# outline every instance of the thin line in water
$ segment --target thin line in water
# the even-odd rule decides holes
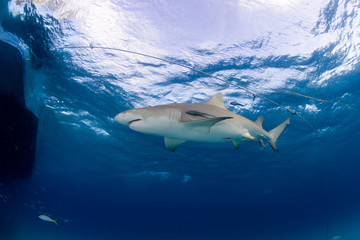
[[[205,72],[183,64],[174,61],[142,53],[134,51],[123,49],[111,47],[97,46],[91,44],[88,46],[84,46],[76,45],[72,46],[56,47],[56,49],[70,49],[83,48],[88,49],[86,48],[95,49],[104,49],[117,51],[138,55],[159,60],[180,66],[189,69],[207,76],[218,80],[234,87],[242,90],[253,95],[254,99],[257,97],[269,102],[270,102],[286,110],[292,114],[292,115],[296,115],[302,119],[308,126],[312,128],[315,133],[319,136],[318,133],[317,129],[316,129],[303,117],[297,112],[294,110],[280,104],[270,99],[258,94],[255,92],[239,85],[233,83],[224,79]]]

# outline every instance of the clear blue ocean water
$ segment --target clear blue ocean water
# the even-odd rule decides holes
[[[278,240],[326,240],[342,235],[345,240],[360,240],[360,160],[357,143],[360,136],[360,64],[360,2],[355,0],[305,1],[258,0],[236,1],[114,1],[106,0],[76,1],[34,0],[33,4],[12,0],[0,4],[0,39],[17,47],[22,53],[25,63],[25,94],[27,107],[39,118],[39,125],[35,166],[32,178],[0,182],[0,240],[86,239],[93,240],[141,239]],[[174,103],[195,103],[205,101],[218,92],[223,92],[225,105],[232,111],[255,121],[260,114],[264,116],[264,129],[270,130],[292,115],[291,123],[277,141],[280,153],[251,141],[245,143],[236,151],[230,143],[206,143],[186,142],[173,153],[166,149],[162,138],[136,132],[116,122],[113,116],[128,109]],[[99,46],[138,52],[182,64],[225,80],[230,84],[178,65],[140,55],[101,48]],[[270,102],[246,92],[243,87],[297,112],[307,121]],[[38,219],[42,213],[58,220],[59,226]],[[234,100],[242,105],[233,105]]]

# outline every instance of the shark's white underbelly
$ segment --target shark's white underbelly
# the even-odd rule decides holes
[[[150,124],[152,128],[144,129],[141,131],[138,129],[133,129],[140,132],[171,138],[179,139],[189,141],[212,142],[225,142],[231,140],[242,140],[247,139],[242,136],[248,132],[248,128],[243,127],[239,126],[235,126],[230,120],[224,120],[214,125],[210,128],[208,132],[204,132],[203,129],[199,129],[192,127],[187,126],[186,124],[178,123],[167,122],[165,121],[160,124]]]

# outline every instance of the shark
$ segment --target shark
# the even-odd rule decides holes
[[[224,104],[222,92],[219,92],[205,102],[199,103],[179,103],[132,109],[119,113],[115,116],[115,120],[121,124],[128,126],[131,129],[138,132],[164,137],[164,142],[167,149],[173,152],[182,144],[188,141],[216,143],[219,142],[231,142],[235,149],[239,149],[240,145],[245,142],[250,140],[258,142],[261,146],[266,147],[266,141],[275,151],[279,151],[276,145],[276,141],[287,125],[290,124],[290,117],[269,132],[262,128],[263,116],[259,116],[255,122],[236,113],[229,111]]]

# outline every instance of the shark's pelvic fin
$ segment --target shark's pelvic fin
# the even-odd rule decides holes
[[[175,152],[175,149],[180,145],[186,142],[185,140],[177,139],[172,138],[164,137],[164,141],[166,148],[172,152]]]
[[[275,151],[279,151],[276,145],[276,141],[279,136],[283,131],[288,124],[290,124],[290,121],[291,117],[290,117],[285,120],[285,121],[275,128],[269,132],[270,138],[270,142],[269,140],[270,145]]]
[[[198,131],[197,132],[206,134],[210,132],[210,128],[215,124],[221,121],[232,118],[233,117],[216,117],[218,118],[214,118],[189,122],[187,122],[183,123],[188,127],[190,127],[194,129],[194,131]]]
[[[220,92],[216,94],[211,98],[207,101],[206,100],[205,104],[210,104],[226,110],[228,110],[224,104],[223,100],[223,96],[221,92]]]
[[[259,116],[255,122],[260,128],[262,128],[263,118],[262,114],[261,116]]]
[[[233,140],[232,143],[235,149],[238,150],[240,146],[244,141],[239,141]]]

